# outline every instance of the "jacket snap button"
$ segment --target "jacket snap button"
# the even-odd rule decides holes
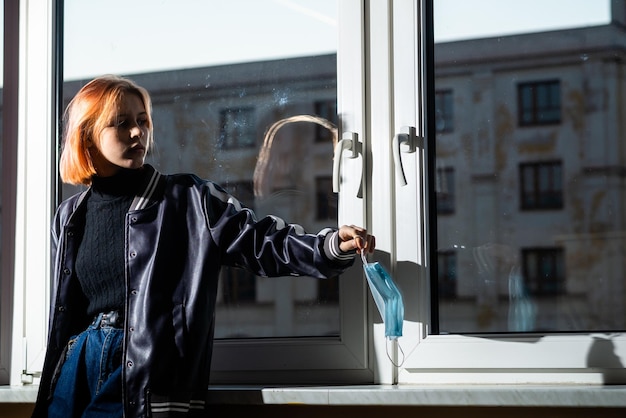
[[[136,289],[132,289],[131,292],[132,295],[137,295],[138,293],[138,291]]]
[[[134,363],[132,361],[128,361],[127,363],[127,367],[133,367]]]
[[[131,258],[132,257],[136,257],[137,253],[134,251],[130,253]]]
[[[63,272],[65,275],[69,275],[70,274],[70,270],[68,268],[64,268],[63,271]]]

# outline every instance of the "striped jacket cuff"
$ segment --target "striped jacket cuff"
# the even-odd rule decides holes
[[[351,251],[347,252],[342,251],[339,246],[339,240],[338,231],[336,231],[327,234],[325,238],[324,247],[325,255],[331,260],[342,262],[347,262],[353,260],[356,254],[356,250]]]

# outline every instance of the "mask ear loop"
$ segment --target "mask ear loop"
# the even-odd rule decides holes
[[[386,354],[388,358],[394,367],[400,368],[402,366],[406,359],[405,354],[397,338],[388,338],[386,342]],[[402,356],[401,357],[401,361],[398,363],[395,362],[389,352],[389,342],[395,343],[395,344],[398,348]]]
[[[360,253],[363,264],[363,265],[367,265],[368,263],[365,253],[365,251],[361,251],[361,253]]]

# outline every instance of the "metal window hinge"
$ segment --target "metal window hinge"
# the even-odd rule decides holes
[[[28,371],[28,363],[27,359],[28,355],[27,346],[27,338],[23,338],[23,363],[24,367],[21,376],[21,380],[22,384],[33,384],[35,378],[41,377],[41,371]]]

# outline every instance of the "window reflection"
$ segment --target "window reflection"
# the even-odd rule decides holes
[[[585,23],[584,16],[595,17],[612,2],[586,2],[587,9],[577,14],[583,19],[569,26],[563,13],[547,13],[565,3],[552,0],[533,4],[526,2],[500,2],[518,9],[515,25],[526,22],[525,15],[555,16],[553,27],[493,30],[490,34],[485,28],[493,26],[480,19],[488,14],[493,21],[506,21],[505,13],[500,20],[498,10],[483,10],[479,2],[472,2],[472,16],[463,15],[463,21],[472,23],[480,33],[471,40],[458,35],[435,43],[436,149],[439,328],[442,333],[527,332],[623,330],[626,326],[626,282],[624,278],[624,172],[622,159],[621,74],[624,69],[626,34],[620,14]],[[453,1],[435,2],[435,33],[456,26],[447,6]],[[443,193],[443,185],[453,181],[452,197]]]
[[[455,211],[455,177],[454,168],[450,167],[438,167],[436,175],[436,196],[437,200],[436,202],[437,214],[440,215],[453,214]]]
[[[435,121],[436,131],[441,133],[444,132],[452,132],[454,129],[454,99],[452,90],[448,89],[448,90],[435,91]]]
[[[254,147],[256,142],[256,134],[255,129],[256,125],[254,119],[254,108],[232,108],[220,110],[220,128],[219,145],[224,148],[237,148]]]
[[[562,166],[561,162],[535,162],[520,164],[520,185],[521,195],[520,197],[522,210],[563,209],[563,187],[561,174],[562,170]]]
[[[337,224],[336,197],[328,180],[332,170],[333,142],[336,138],[337,105],[336,76],[337,0],[329,0],[194,2],[145,3],[140,15],[154,27],[161,28],[147,43],[142,43],[141,55],[128,58],[128,36],[144,39],[146,34],[125,33],[118,39],[106,26],[107,18],[86,20],[84,16],[113,16],[119,27],[137,28],[134,13],[119,13],[113,5],[120,3],[123,10],[140,6],[144,1],[99,3],[65,0],[65,75],[64,95],[66,103],[87,79],[104,71],[126,75],[148,89],[152,94],[155,146],[147,161],[163,173],[192,172],[218,183],[261,216],[271,214],[302,225],[311,233]],[[310,278],[282,278],[264,279],[235,268],[222,270],[218,292],[216,338],[304,336],[338,336],[340,328],[338,286],[336,278],[323,282]],[[81,30],[89,20],[89,47],[81,46]],[[281,121],[288,121],[275,130],[268,145],[267,133]],[[170,28],[180,20],[186,24],[177,31]],[[168,57],[164,62],[156,62],[157,55]],[[65,187],[64,197],[76,191]],[[78,67],[98,61],[100,66]]]
[[[559,79],[550,81],[532,82],[522,83],[518,86],[519,104],[519,126],[528,126],[546,124],[558,124],[561,119],[561,92]]]

